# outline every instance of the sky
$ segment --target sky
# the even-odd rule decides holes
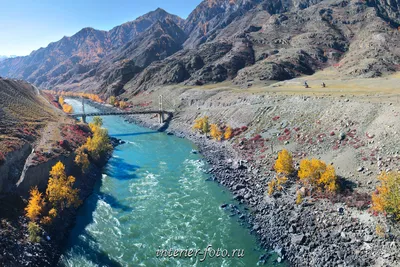
[[[186,18],[189,14],[202,0],[61,0],[0,0],[0,55],[4,55],[8,56],[12,55],[21,56],[27,55],[41,47],[45,47],[51,42],[58,41],[64,36],[70,36],[77,32],[81,29],[87,27],[91,27],[101,30],[108,30],[125,22],[133,20],[142,15],[159,7],[170,13]]]

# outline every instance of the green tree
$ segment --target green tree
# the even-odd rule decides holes
[[[109,100],[109,104],[113,105],[114,106],[116,101],[116,97],[114,96],[110,96]]]
[[[100,127],[103,125],[103,119],[101,117],[97,116],[96,115],[93,119],[93,122],[92,123],[97,126]]]
[[[29,241],[33,243],[38,243],[40,242],[40,238],[39,234],[40,232],[40,228],[38,224],[34,222],[29,222],[28,225]]]

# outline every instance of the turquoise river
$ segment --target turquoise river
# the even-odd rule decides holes
[[[259,257],[264,253],[259,247],[255,238],[245,226],[241,225],[239,219],[220,207],[224,203],[238,204],[232,200],[232,194],[215,182],[206,181],[209,176],[204,171],[207,167],[201,155],[192,154],[191,150],[197,147],[188,140],[161,133],[126,122],[123,118],[115,116],[103,117],[104,127],[108,129],[110,135],[126,141],[126,143],[116,148],[111,159],[103,170],[103,178],[96,184],[93,194],[87,199],[79,210],[76,223],[70,234],[63,254],[60,260],[60,266],[192,266],[258,266]],[[157,257],[156,251],[160,249],[201,250],[196,257]],[[240,258],[219,257],[207,255],[203,262],[204,255],[200,255],[210,244],[212,249],[226,250],[230,255],[234,249],[244,250],[244,256]],[[80,101],[73,99],[65,100],[77,110],[81,110]],[[97,111],[93,106],[85,105],[86,112]],[[273,256],[267,266],[273,266]]]

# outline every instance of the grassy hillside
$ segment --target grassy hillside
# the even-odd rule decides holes
[[[56,116],[60,115],[44,98],[36,88],[25,82],[0,78],[0,151],[5,154],[16,149],[26,141],[31,142],[35,140],[39,134],[39,130],[48,123],[53,121],[57,121]]]

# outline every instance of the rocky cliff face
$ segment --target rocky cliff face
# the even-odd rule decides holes
[[[63,90],[94,90],[105,96],[125,94],[129,96],[160,84],[182,83],[190,85],[218,82],[230,79],[239,84],[244,84],[249,80],[285,80],[301,75],[309,75],[320,69],[333,66],[346,76],[373,77],[398,70],[400,61],[399,34],[397,27],[400,20],[397,0],[386,2],[378,0],[370,1],[320,0],[203,0],[184,21],[160,9],[149,13],[132,22],[126,23],[107,32],[86,28],[71,37],[67,37],[42,49],[33,52],[30,56],[4,60],[0,65],[0,75],[24,78],[42,87]]]

